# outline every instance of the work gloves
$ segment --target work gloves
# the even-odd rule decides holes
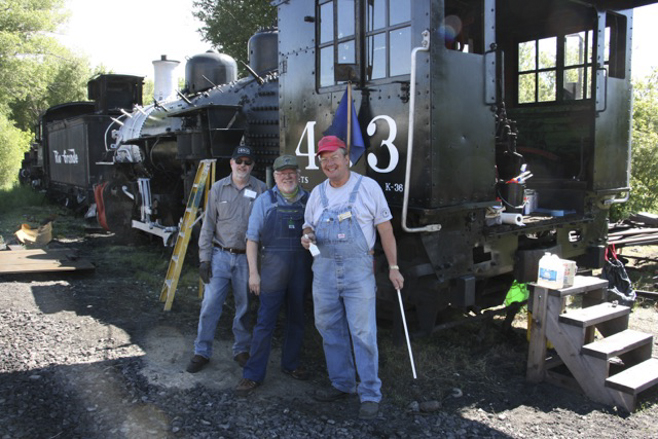
[[[210,278],[212,277],[211,267],[211,263],[209,262],[201,262],[199,268],[199,273],[200,277],[204,284],[208,284],[210,282]]]

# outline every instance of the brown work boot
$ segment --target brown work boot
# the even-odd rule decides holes
[[[186,369],[190,373],[196,373],[203,369],[209,362],[209,359],[204,357],[200,355],[194,355]]]
[[[244,367],[249,359],[250,357],[249,353],[245,352],[243,352],[238,354],[234,357],[234,361],[235,361],[241,366],[239,367]]]
[[[236,394],[239,396],[245,396],[249,394],[253,390],[257,388],[261,384],[247,378],[243,378],[238,384],[235,389]]]
[[[361,403],[359,414],[359,419],[373,419],[377,417],[379,410],[379,404],[376,402],[369,401],[365,401]]]

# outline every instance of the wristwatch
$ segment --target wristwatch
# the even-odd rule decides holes
[[[397,265],[390,265],[389,268],[389,270],[399,270],[399,266]]]

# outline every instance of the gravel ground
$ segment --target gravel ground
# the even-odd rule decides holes
[[[512,368],[497,364],[482,365],[491,386],[481,386],[482,378],[454,372],[454,386],[429,376],[417,383],[389,371],[391,360],[383,348],[382,369],[385,396],[378,419],[369,422],[357,420],[358,402],[356,398],[332,403],[316,403],[309,394],[328,383],[316,336],[307,343],[307,364],[314,377],[308,382],[295,381],[277,370],[278,350],[273,353],[267,379],[256,392],[245,398],[236,397],[232,390],[240,377],[240,369],[230,358],[230,321],[224,316],[217,335],[214,358],[204,371],[193,375],[183,371],[192,353],[199,302],[194,291],[178,291],[173,312],[163,313],[156,289],[135,281],[137,268],[126,269],[109,260],[108,240],[89,238],[76,243],[64,244],[78,248],[98,266],[96,272],[88,274],[6,276],[0,280],[0,438],[440,438],[619,438],[658,438],[658,392],[651,392],[641,401],[641,409],[630,415],[594,403],[581,395],[545,384],[533,385],[524,382],[523,369],[527,347],[521,336],[512,341],[497,336],[497,343],[473,352],[473,363],[484,356],[489,364],[494,355],[509,350],[517,363]],[[658,312],[652,305],[634,315],[646,326],[658,330]],[[429,369],[428,360],[418,351],[418,370]],[[455,330],[443,337],[447,340],[464,335]],[[309,336],[315,331],[309,321]]]

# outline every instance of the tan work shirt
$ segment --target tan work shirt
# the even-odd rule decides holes
[[[199,239],[199,258],[201,262],[211,261],[213,242],[225,248],[230,248],[244,250],[246,246],[246,233],[250,213],[255,199],[267,189],[265,183],[251,176],[248,184],[240,190],[236,187],[230,175],[213,184],[208,196],[208,202]]]

